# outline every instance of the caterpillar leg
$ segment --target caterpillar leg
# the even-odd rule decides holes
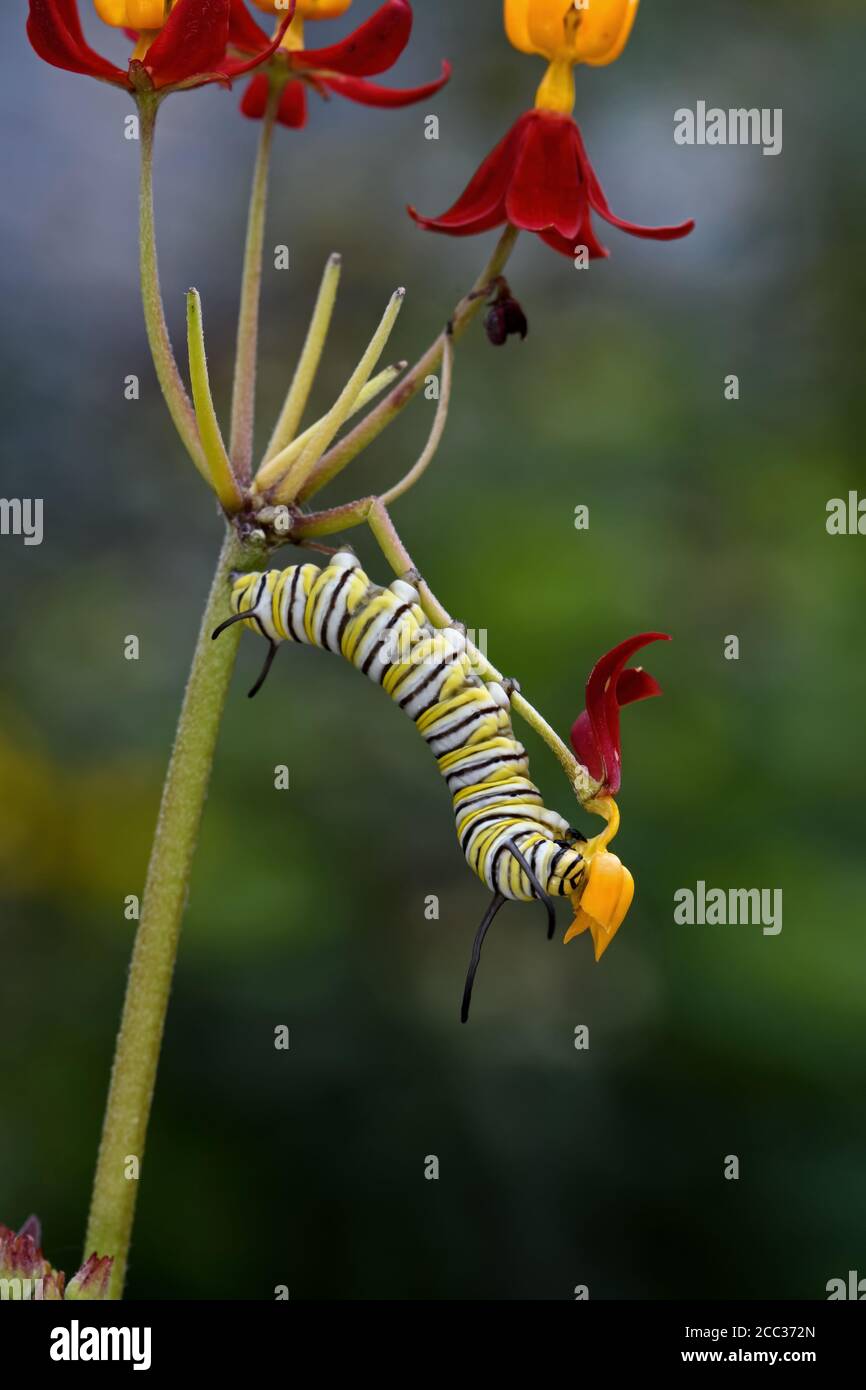
[[[503,894],[497,891],[492,900],[479,927],[474,940],[465,983],[461,1007],[461,1023],[467,1023],[469,1015],[473,986],[480,960],[481,952],[487,932],[499,911],[507,900]]]

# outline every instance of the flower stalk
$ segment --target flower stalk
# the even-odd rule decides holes
[[[160,386],[177,432],[195,466],[210,485],[208,465],[201,445],[194,410],[179,372],[167,327],[160,284],[156,243],[153,188],[153,166],[155,134],[159,100],[153,93],[141,93],[138,98],[141,158],[139,210],[140,264],[141,286],[144,317],[150,351]]]
[[[130,1177],[129,1160],[135,1158],[141,1166],[183,912],[186,905],[191,869],[223,709],[236,657],[239,633],[235,629],[220,643],[211,642],[211,631],[229,614],[230,573],[249,558],[231,527],[226,532],[197,640],[166,779],[150,860],[116,1048],[85,1242],[85,1256],[94,1249],[113,1258],[110,1297],[121,1298],[138,1190],[137,1176]]]
[[[233,390],[229,452],[236,477],[244,484],[250,480],[252,464],[258,336],[264,238],[268,196],[268,184],[273,136],[277,110],[285,79],[274,73],[270,75],[269,95],[260,136],[250,200],[242,277]]]

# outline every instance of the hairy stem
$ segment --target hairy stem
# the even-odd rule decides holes
[[[447,327],[410,371],[383,401],[348,434],[336,444],[319,460],[298,494],[298,500],[302,502],[313,496],[335,477],[363,450],[379,436],[423,387],[428,376],[437,372],[441,364],[448,331]],[[449,324],[455,342],[459,340],[483,307],[486,291],[501,274],[511,254],[519,234],[517,229],[509,226],[501,236],[492,256],[470,291],[456,307]]]
[[[144,317],[149,346],[158,380],[175,427],[193,462],[210,486],[210,475],[200,442],[194,411],[177,366],[167,327],[160,285],[156,244],[153,190],[153,158],[158,101],[151,95],[139,97],[141,162],[139,212],[140,266]]]
[[[282,85],[272,77],[267,106],[263,120],[251,192],[242,278],[233,388],[229,452],[236,478],[247,484],[251,477],[254,425],[256,371],[263,250],[272,141]]]
[[[85,1257],[93,1252],[114,1257],[110,1294],[116,1299],[122,1295],[138,1187],[138,1174],[129,1160],[142,1162],[156,1074],[191,867],[223,709],[238,646],[238,628],[229,629],[217,643],[210,640],[213,629],[229,612],[229,574],[243,559],[243,550],[233,531],[227,531],[201,625],[165,782],[147,876],[116,1048],[85,1244]]]

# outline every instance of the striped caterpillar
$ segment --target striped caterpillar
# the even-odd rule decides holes
[[[467,1020],[474,979],[486,933],[505,900],[541,901],[547,909],[550,938],[555,929],[554,897],[568,897],[579,914],[586,888],[592,887],[593,869],[616,856],[601,853],[615,827],[589,843],[557,813],[546,808],[539,790],[530,779],[527,753],[512,729],[509,696],[501,683],[484,679],[475,671],[464,634],[454,628],[433,628],[420,605],[419,592],[400,578],[384,589],[371,582],[352,553],[336,554],[325,568],[310,564],[234,576],[232,599],[233,615],[216,630],[214,637],[238,621],[259,632],[271,643],[266,663],[251,695],[261,688],[279,644],[293,641],[340,654],[385,691],[413,721],[432,752],[452,796],[458,841],[470,867],[495,895],[476,934],[461,1010],[462,1021]],[[613,935],[631,900],[619,878],[605,928]],[[590,923],[572,928],[566,940]]]

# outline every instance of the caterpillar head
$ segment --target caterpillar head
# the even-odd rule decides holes
[[[587,866],[580,889],[570,896],[576,918],[564,937],[564,944],[589,929],[593,940],[596,962],[600,959],[625,919],[634,896],[634,880],[630,872],[607,847],[619,827],[619,812],[612,798],[602,798],[595,805],[608,821],[606,829],[583,846],[583,856]]]

